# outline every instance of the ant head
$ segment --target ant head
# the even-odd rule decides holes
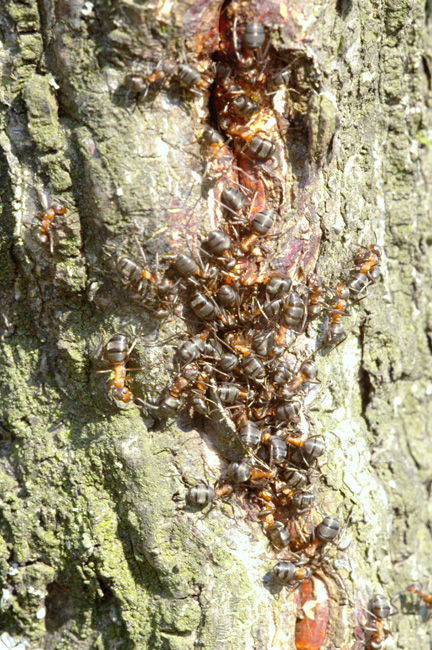
[[[339,283],[336,288],[336,293],[338,297],[344,299],[344,300],[348,300],[350,296],[350,292],[348,288],[343,283]]]
[[[131,391],[126,387],[122,387],[124,388],[114,388],[113,390],[113,394],[116,399],[120,400],[124,403],[129,403],[131,400],[132,396]]]
[[[323,280],[321,276],[319,276],[315,273],[309,273],[307,276],[307,282],[310,287],[315,288],[321,288],[323,284]]]
[[[56,215],[61,215],[65,214],[66,210],[65,206],[61,203],[58,201],[53,201],[51,207],[53,211],[54,211]]]

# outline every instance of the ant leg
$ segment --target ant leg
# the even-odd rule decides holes
[[[46,231],[49,243],[49,247],[50,253],[53,257],[54,254],[54,243],[53,234],[51,230],[49,229]]]
[[[357,295],[358,295],[364,292],[364,294],[363,296],[352,301],[351,305],[355,305],[362,301],[370,295],[368,291],[368,289],[371,285],[372,283],[368,284],[370,285],[366,285],[366,287],[361,290]]]
[[[263,52],[261,47],[260,50],[260,54],[259,52],[260,59],[261,61],[265,60],[265,58],[267,55],[270,47],[271,41],[272,40],[268,39],[268,42]],[[268,63],[264,64],[267,65],[267,64]],[[265,66],[264,67],[265,69]]]
[[[225,499],[222,499],[223,502],[230,506],[231,510],[232,508],[233,517],[238,527],[240,524],[240,523],[237,517],[233,504]]]
[[[347,339],[348,335],[346,333],[344,337],[344,338],[339,341],[332,349],[333,352],[340,344],[341,344]],[[327,342],[326,345],[328,345],[332,343],[331,341],[329,342]]]
[[[298,536],[300,537],[302,542],[305,543],[307,542],[308,538],[309,537],[306,537],[304,533],[299,526],[297,521],[294,520],[294,522]],[[306,563],[305,564],[309,561],[307,558],[307,560],[302,563]]]
[[[237,60],[241,63],[243,63],[243,58],[240,54],[239,42],[238,37],[237,27],[238,21],[238,17],[236,16],[234,20],[233,27],[233,41],[234,49],[236,56]]]
[[[127,357],[129,357],[132,352],[138,341],[138,336],[136,336],[130,347],[127,352]],[[127,370],[138,370],[138,368],[134,368],[136,369],[124,369]],[[140,367],[139,369],[141,369]]]
[[[98,374],[101,374],[112,373],[113,371],[112,367],[111,369],[98,370],[94,371]]]

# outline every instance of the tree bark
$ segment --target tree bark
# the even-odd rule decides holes
[[[216,507],[205,516],[184,506],[187,485],[217,477],[223,460],[209,426],[182,415],[162,426],[136,405],[121,410],[105,398],[104,377],[97,374],[100,344],[117,331],[139,336],[132,363],[145,369],[136,373],[134,393],[146,402],[156,397],[170,376],[173,345],[145,346],[183,331],[180,319],[160,322],[130,298],[115,269],[116,256],[141,240],[152,263],[193,245],[209,230],[206,185],[199,139],[197,102],[174,85],[167,85],[137,105],[124,86],[124,74],[165,58],[179,59],[183,48],[193,57],[199,32],[216,24],[221,2],[214,0],[137,1],[9,0],[0,10],[2,80],[0,85],[1,247],[1,343],[0,568],[1,574],[0,649],[141,648],[181,650],[286,650],[294,647],[295,593],[274,590],[267,579],[276,557],[242,497]],[[286,188],[287,212],[301,212],[321,233],[318,269],[331,284],[349,275],[356,244],[383,243],[383,277],[346,320],[348,340],[318,360],[322,389],[311,410],[317,432],[326,438],[327,452],[318,487],[320,508],[327,514],[353,508],[341,549],[328,552],[345,584],[349,604],[330,601],[331,621],[323,648],[362,648],[366,605],[373,592],[393,597],[416,579],[427,585],[432,566],[429,499],[432,464],[431,352],[432,348],[430,183],[432,178],[430,97],[432,41],[429,2],[339,0],[335,2],[260,0],[249,5],[263,19],[281,56],[303,56],[308,62],[307,91],[308,167],[293,162]],[[431,628],[416,600],[403,594],[395,601],[401,612],[389,621],[394,646],[427,650]],[[54,230],[54,256],[38,238],[35,214],[43,208],[42,195],[64,202],[67,216]]]

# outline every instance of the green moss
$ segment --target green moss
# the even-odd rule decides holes
[[[5,4],[5,6],[10,18],[15,24],[19,26],[21,32],[40,31],[40,25],[38,8],[36,0],[30,0],[26,2],[16,2],[10,1]]]
[[[35,34],[20,34],[19,39],[20,53],[22,60],[24,64],[37,61],[41,58],[43,51],[43,44],[41,36],[38,32]]]
[[[431,145],[431,139],[428,133],[423,130],[419,130],[416,136],[416,140],[423,146],[429,148]]]
[[[34,74],[27,82],[25,87],[24,96],[26,103],[28,115],[28,127],[31,135],[37,146],[43,154],[49,151],[61,149],[63,145],[58,119],[58,107],[54,96],[52,84],[52,78],[48,75],[42,76]]]

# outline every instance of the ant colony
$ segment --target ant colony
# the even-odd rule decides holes
[[[136,342],[119,333],[113,333],[103,346],[100,373],[110,373],[105,390],[113,406],[138,405],[156,421],[171,418],[183,408],[195,417],[223,420],[238,451],[237,458],[226,458],[226,469],[214,486],[202,481],[187,491],[187,502],[199,509],[239,494],[246,498],[278,558],[273,567],[271,581],[275,588],[297,592],[301,606],[295,625],[295,648],[318,650],[329,637],[328,615],[330,599],[345,600],[346,590],[329,556],[329,549],[339,547],[346,527],[335,515],[322,513],[315,499],[321,460],[326,452],[326,439],[314,434],[314,424],[308,410],[321,385],[315,360],[319,351],[329,352],[345,342],[347,333],[342,321],[379,279],[382,250],[376,243],[359,246],[353,257],[352,271],[331,287],[316,270],[320,240],[320,225],[286,207],[291,138],[290,119],[306,115],[309,97],[320,86],[309,57],[297,51],[284,59],[271,44],[276,26],[252,19],[243,1],[244,17],[239,14],[237,3],[222,3],[217,43],[210,59],[181,63],[170,60],[161,61],[147,74],[136,72],[125,75],[124,87],[141,105],[165,84],[180,86],[183,94],[205,106],[200,127],[207,179],[210,221],[218,226],[208,231],[195,251],[179,252],[167,268],[153,270],[132,253],[119,255],[116,260],[118,282],[127,297],[157,318],[182,318],[188,331],[174,355],[174,375],[155,399],[144,401],[134,395],[132,372],[141,368],[127,367]],[[369,603],[369,621],[364,624],[365,649],[378,650],[389,634],[383,621],[391,615],[392,606],[383,595],[374,595]],[[65,207],[55,201],[39,217],[38,241],[53,254],[56,220],[65,214]],[[320,589],[322,614],[306,614]],[[430,605],[425,589],[411,589]]]

